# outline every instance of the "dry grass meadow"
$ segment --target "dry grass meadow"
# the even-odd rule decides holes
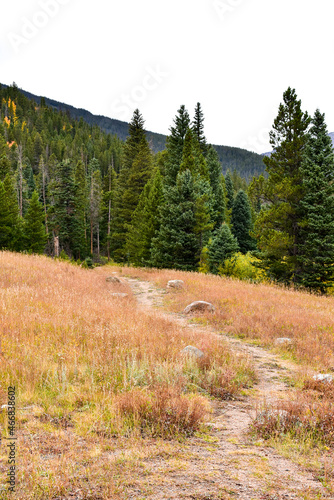
[[[182,328],[152,312],[142,313],[128,286],[105,282],[111,267],[87,270],[50,258],[0,252],[1,405],[7,404],[7,387],[15,385],[17,393],[17,421],[18,453],[16,499],[70,498],[68,494],[78,492],[78,498],[126,498],[127,488],[135,488],[137,478],[144,477],[140,458],[166,453],[166,457],[177,454],[178,444],[199,430],[210,413],[209,399],[213,397],[224,399],[231,397],[244,387],[251,386],[256,378],[249,359],[241,359],[229,351],[226,342],[215,337],[204,337],[189,328]],[[181,355],[180,350],[190,344],[205,348],[206,356],[201,362]],[[2,445],[0,468],[3,498],[8,498],[4,488],[8,466],[6,448]],[[7,410],[1,409],[0,418],[2,437],[7,436]],[[129,297],[121,298],[113,296],[111,292],[127,292]]]
[[[43,257],[0,252],[0,329],[1,335],[0,406],[7,404],[7,387],[16,386],[17,481],[15,496],[5,490],[8,454],[3,442],[0,451],[0,497],[20,499],[101,499],[150,498],[163,475],[146,468],[147,460],[162,460],[173,467],[180,467],[190,436],[204,435],[214,401],[224,401],[236,397],[253,386],[257,379],[255,366],[248,356],[241,356],[231,349],[225,339],[177,323],[151,310],[141,309],[125,279],[121,284],[106,282],[111,273],[153,282],[157,288],[165,290],[168,279],[183,279],[185,289],[164,294],[164,310],[178,314],[193,300],[204,300],[214,303],[216,314],[204,314],[191,320],[204,326],[211,324],[214,329],[270,349],[299,366],[298,374],[290,382],[296,389],[297,399],[276,406],[287,413],[285,439],[295,439],[301,427],[305,431],[301,439],[312,437],[314,444],[332,448],[334,441],[333,393],[312,382],[311,373],[334,371],[334,297],[321,297],[269,285],[259,285],[202,274],[108,266],[91,270]],[[282,442],[282,427],[271,416],[269,407],[267,418],[253,422],[252,432],[287,453]],[[206,352],[200,361],[179,353],[186,345],[194,345]],[[1,436],[8,437],[8,413],[3,407],[0,411]],[[286,347],[273,347],[276,337],[290,337],[294,342]],[[311,410],[314,426],[306,429],[306,423]],[[126,299],[111,295],[120,292],[128,293]]]

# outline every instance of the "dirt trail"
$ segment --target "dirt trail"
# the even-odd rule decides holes
[[[274,449],[264,446],[263,442],[251,443],[247,437],[246,432],[252,417],[256,411],[256,407],[266,401],[283,399],[288,387],[283,379],[297,368],[293,363],[286,361],[262,348],[254,346],[223,334],[232,349],[247,355],[253,360],[258,374],[259,380],[251,396],[243,396],[239,400],[230,402],[214,402],[214,413],[210,423],[212,442],[205,443],[200,439],[191,437],[185,446],[188,458],[180,463],[179,469],[170,471],[162,458],[158,463],[156,458],[151,464],[146,464],[160,469],[166,479],[157,488],[151,499],[173,499],[190,498],[200,500],[209,500],[237,498],[243,500],[264,500],[334,498],[311,473],[278,454]],[[210,327],[203,327],[190,323],[185,315],[162,312],[164,290],[158,290],[153,283],[122,277],[129,284],[141,307],[152,310],[183,326],[187,326],[215,334],[223,335]]]

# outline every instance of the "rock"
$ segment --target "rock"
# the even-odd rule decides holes
[[[275,345],[289,345],[293,344],[293,340],[290,338],[278,338],[276,339],[275,340]]]
[[[184,354],[193,356],[197,358],[200,358],[204,356],[204,353],[199,349],[193,346],[186,346],[181,352],[181,354]]]
[[[111,295],[115,297],[122,298],[124,298],[128,296],[128,294],[126,293],[112,293]]]
[[[106,280],[108,282],[117,283],[121,283],[121,281],[118,277],[114,276],[109,276],[111,277],[107,277]]]
[[[326,383],[330,383],[334,381],[334,376],[331,374],[316,374],[318,375],[314,375],[313,378],[314,380]]]
[[[167,288],[169,288],[182,289],[184,286],[184,282],[181,280],[169,280],[167,284]]]
[[[195,301],[189,305],[184,309],[184,313],[187,314],[194,312],[204,312],[208,311],[210,312],[214,312],[215,310],[214,306],[210,303],[203,301]]]

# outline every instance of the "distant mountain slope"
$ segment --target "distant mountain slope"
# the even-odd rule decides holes
[[[120,139],[125,140],[128,134],[128,123],[115,119],[93,114],[86,110],[76,108],[72,106],[46,97],[38,96],[27,91],[20,89],[21,92],[28,98],[40,104],[42,98],[44,98],[46,104],[57,110],[69,113],[72,118],[79,120],[81,118],[90,125],[98,125],[104,132],[117,135]],[[264,172],[265,168],[262,155],[239,148],[226,146],[214,145],[218,153],[222,166],[222,170],[224,174],[229,170],[233,171],[235,169],[240,175],[248,180]],[[166,139],[165,135],[147,131],[147,137],[154,152],[162,151],[165,147]],[[3,88],[8,85],[2,84]]]

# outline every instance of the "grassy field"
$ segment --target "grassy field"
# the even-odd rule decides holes
[[[158,455],[177,456],[179,444],[199,430],[210,414],[210,398],[229,399],[254,383],[256,376],[249,359],[234,355],[223,340],[213,335],[204,335],[189,328],[182,328],[152,312],[145,313],[139,309],[128,285],[108,283],[105,278],[114,270],[110,267],[88,270],[48,258],[0,252],[1,406],[8,402],[7,390],[10,385],[16,387],[17,481],[15,498],[26,499],[62,498],[75,491],[84,498],[126,498],[127,488],[134,488],[139,477],[144,477],[141,461],[145,457]],[[180,354],[181,350],[189,344],[205,349],[206,357],[198,361]],[[2,445],[0,469],[3,488],[8,470],[6,447]],[[9,437],[7,411],[3,408],[0,413],[1,437]],[[114,297],[113,292],[128,292],[127,298]],[[11,496],[3,489],[2,498]]]
[[[313,368],[320,371],[334,370],[334,297],[319,296],[274,285],[258,284],[253,284],[243,281],[215,276],[166,270],[144,269],[134,269],[131,274],[154,282],[164,289],[169,279],[180,279],[185,281],[185,288],[168,297],[169,311],[180,312],[190,303],[195,300],[205,300],[212,303],[216,308],[216,315],[206,315],[206,320],[218,328],[226,332],[258,343],[267,347],[274,347],[276,338],[291,338],[293,342],[287,346],[280,346],[277,350],[304,366]],[[128,273],[127,268],[121,268],[124,274]]]

